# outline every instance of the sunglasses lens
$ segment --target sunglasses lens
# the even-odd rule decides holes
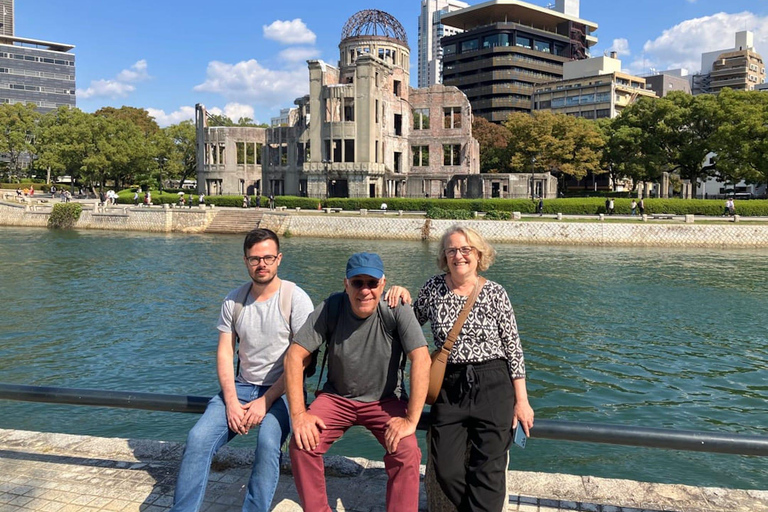
[[[371,289],[377,288],[379,285],[379,280],[353,280],[349,283],[356,289],[361,289],[364,287]]]

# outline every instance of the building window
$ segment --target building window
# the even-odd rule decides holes
[[[333,159],[332,157],[333,162],[342,162],[341,139],[334,139],[332,145]]]
[[[501,46],[505,47],[509,46],[509,34],[494,34],[496,35],[487,36],[483,38],[483,49],[490,48]]]
[[[344,162],[355,162],[355,143],[354,139],[344,139]]]
[[[343,110],[344,108],[344,121],[349,122],[354,122],[354,98],[344,98],[343,101],[344,105]]]
[[[413,167],[420,167],[429,165],[429,146],[412,146]]]
[[[529,37],[522,36],[518,35],[517,37],[516,35],[516,41],[515,46],[520,47],[531,49],[532,47],[532,39]]]
[[[394,114],[394,131],[396,136],[401,136],[402,134],[402,115],[400,114]]]
[[[375,142],[375,153],[374,162],[377,163],[378,163],[379,159],[379,142],[377,139]]]
[[[429,108],[422,108],[418,109],[413,109],[413,129],[415,130],[430,129],[430,117]]]
[[[456,44],[451,44],[443,46],[443,55],[445,56],[452,55],[456,54]]]
[[[394,152],[394,172],[397,173],[401,173],[402,171],[402,153],[400,152]]]
[[[400,97],[402,92],[401,87],[402,89],[402,82],[398,80],[394,80],[393,83],[393,91],[395,96]]]
[[[537,40],[535,42],[534,48],[535,50],[547,53],[551,53],[551,49],[550,44],[551,43],[543,41]]]
[[[455,166],[460,165],[461,161],[461,145],[455,144],[443,144],[444,161],[443,165],[448,166]]]
[[[476,39],[473,39],[461,42],[461,52],[459,53],[465,53],[473,51],[476,51],[478,48],[478,40]]]
[[[461,127],[461,107],[445,107],[444,110],[444,128],[449,129],[455,129]]]
[[[375,101],[375,123],[379,123],[379,101],[377,98]]]

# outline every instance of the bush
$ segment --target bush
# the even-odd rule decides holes
[[[473,218],[472,212],[465,210],[449,210],[436,207],[431,207],[426,210],[427,218],[432,219],[445,219],[468,220]]]
[[[58,203],[54,204],[48,220],[48,227],[54,229],[73,229],[75,224],[80,217],[82,210],[82,205],[78,203],[69,202],[71,203]]]
[[[509,212],[493,210],[486,213],[485,219],[490,220],[510,220],[513,215]]]

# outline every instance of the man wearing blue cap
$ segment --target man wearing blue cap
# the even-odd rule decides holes
[[[391,311],[381,297],[385,284],[384,265],[378,254],[357,252],[349,258],[346,269],[345,292],[330,297],[314,310],[304,325],[296,334],[284,360],[287,394],[293,429],[290,450],[292,469],[302,507],[307,512],[330,512],[324,474],[323,454],[351,425],[365,426],[387,450],[384,459],[388,480],[386,495],[387,512],[414,512],[418,510],[420,450],[414,434],[425,402],[431,361],[424,336],[410,305],[399,304]],[[328,364],[327,380],[308,410],[305,406],[303,388],[303,368],[323,342],[327,342]],[[405,356],[411,361],[411,397],[406,394],[403,384]]]

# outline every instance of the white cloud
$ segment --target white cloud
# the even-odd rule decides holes
[[[320,52],[319,49],[307,47],[293,47],[291,48],[286,48],[279,53],[279,58],[285,61],[296,62],[305,61],[319,56]]]
[[[627,56],[631,54],[628,40],[625,38],[618,38],[613,40],[612,44],[609,48],[609,51],[616,51],[619,57],[623,56]]]
[[[291,104],[295,98],[302,96],[308,93],[309,86],[308,71],[305,66],[283,70],[276,70],[265,68],[254,59],[233,64],[216,61],[209,62],[205,82],[194,87],[194,91],[220,94],[230,102],[251,103],[269,106]]]
[[[299,17],[291,21],[276,20],[272,24],[263,26],[263,34],[265,38],[274,40],[284,44],[315,44],[316,36]]]
[[[120,82],[137,82],[146,80],[151,78],[147,71],[147,61],[143,59],[136,62],[131,68],[123,70],[117,75],[116,80]]]
[[[114,79],[101,79],[92,81],[87,89],[77,89],[76,94],[79,99],[86,99],[94,97],[107,97],[114,98],[127,96],[135,90],[134,83],[146,80],[151,78],[147,71],[147,61],[143,59],[138,61],[129,68],[120,71]]]
[[[223,110],[217,107],[207,109],[210,113],[218,115],[224,115],[236,122],[242,118],[254,119],[254,109],[252,106],[233,102],[226,104]]]
[[[709,16],[684,21],[664,31],[661,36],[644,44],[644,57],[635,61],[630,67],[634,72],[647,72],[649,67],[654,67],[658,70],[684,68],[692,72],[699,72],[701,65],[701,54],[718,50],[733,48],[735,43],[735,33],[746,29],[754,32],[754,42],[756,51],[764,56],[768,55],[768,16],[760,16],[747,11],[730,14],[722,12]]]
[[[188,106],[182,106],[177,110],[168,114],[162,109],[147,108],[149,115],[153,117],[160,127],[165,127],[170,125],[179,123],[186,120],[193,120],[195,115],[195,111],[194,107]]]

